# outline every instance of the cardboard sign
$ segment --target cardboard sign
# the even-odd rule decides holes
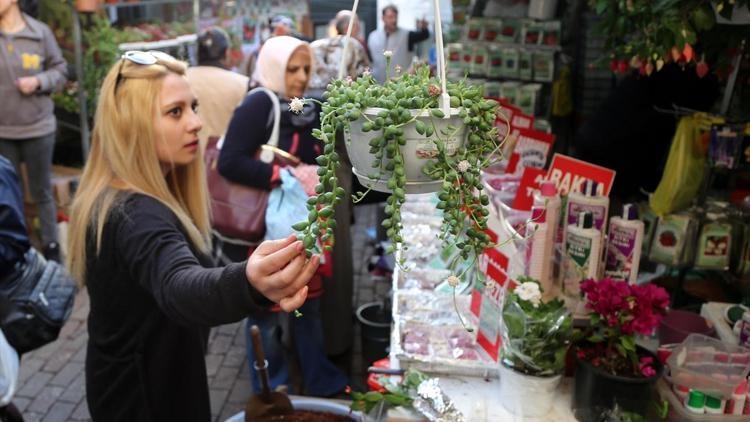
[[[511,136],[517,137],[517,141],[505,172],[508,173],[521,173],[525,167],[544,168],[546,162],[555,140],[556,135],[531,129],[514,128]]]
[[[541,184],[545,179],[547,172],[546,170],[530,167],[525,167],[523,172],[518,190],[514,199],[511,205],[514,209],[527,211],[531,210],[533,203],[533,195],[539,189]]]
[[[598,183],[598,190],[597,194],[601,196],[609,196],[616,172],[613,170],[557,153],[553,157],[546,179],[556,183],[559,195],[566,195],[570,192],[581,192],[587,179]]]

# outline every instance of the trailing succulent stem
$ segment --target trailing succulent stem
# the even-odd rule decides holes
[[[388,252],[395,252],[396,244],[403,243],[401,208],[406,198],[406,175],[402,147],[406,145],[405,127],[413,124],[417,133],[434,142],[437,152],[435,159],[427,162],[422,169],[423,173],[433,179],[442,181],[437,207],[443,211],[444,220],[439,239],[457,246],[464,261],[475,259],[488,247],[492,246],[490,237],[486,234],[489,198],[483,189],[480,173],[499,153],[498,131],[494,126],[498,105],[495,101],[483,99],[481,87],[470,86],[464,81],[447,84],[452,108],[456,109],[466,128],[466,141],[457,146],[448,142],[463,129],[451,126],[439,131],[436,122],[445,116],[439,108],[440,83],[431,77],[429,68],[425,66],[410,74],[404,74],[388,80],[382,86],[368,73],[355,80],[336,80],[329,85],[322,105],[321,126],[313,135],[324,143],[324,153],[318,158],[320,183],[315,190],[319,194],[308,201],[308,219],[293,226],[298,232],[309,254],[321,251],[316,239],[320,238],[325,249],[333,246],[334,207],[345,195],[335,176],[339,158],[334,145],[337,136],[347,136],[350,132],[350,122],[362,119],[362,131],[378,134],[370,142],[370,153],[374,156],[373,167],[367,177],[373,180],[384,181],[393,194],[387,199],[386,217],[382,224],[393,243]],[[382,108],[376,115],[364,114],[366,108]],[[353,194],[353,201],[358,202],[368,192]],[[420,116],[430,116],[427,120],[416,118]]]

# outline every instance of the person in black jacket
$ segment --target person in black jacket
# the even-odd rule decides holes
[[[186,64],[159,52],[128,52],[110,69],[101,88],[92,138],[92,146],[71,211],[68,263],[72,274],[87,288],[90,297],[89,334],[85,367],[88,405],[93,421],[210,421],[211,415],[204,352],[208,327],[240,320],[250,312],[275,304],[288,313],[304,304],[308,281],[319,265],[318,255],[307,259],[302,244],[293,238],[263,242],[248,260],[221,268],[211,268],[209,207],[203,164],[197,134],[202,125],[196,113],[197,102],[185,78]]]
[[[0,280],[14,271],[15,265],[23,261],[24,255],[30,246],[23,210],[23,199],[20,187],[20,182],[13,165],[8,159],[0,154]]]

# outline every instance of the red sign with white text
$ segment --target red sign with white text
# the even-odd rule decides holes
[[[602,196],[609,196],[616,172],[613,170],[564,155],[556,153],[552,160],[546,179],[556,183],[559,195],[566,195],[570,192],[581,192],[587,179],[598,183],[597,195]]]
[[[541,183],[545,180],[547,172],[546,170],[530,167],[526,167],[523,171],[519,187],[516,193],[516,195],[511,205],[514,209],[527,211],[531,210],[533,203],[533,195],[540,187]]]
[[[512,135],[518,138],[506,169],[506,173],[520,173],[525,167],[544,168],[555,140],[556,135],[531,129],[513,128]]]

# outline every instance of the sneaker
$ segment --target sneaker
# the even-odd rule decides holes
[[[56,242],[52,242],[48,244],[43,248],[43,254],[46,259],[53,261],[60,262],[60,245]]]

